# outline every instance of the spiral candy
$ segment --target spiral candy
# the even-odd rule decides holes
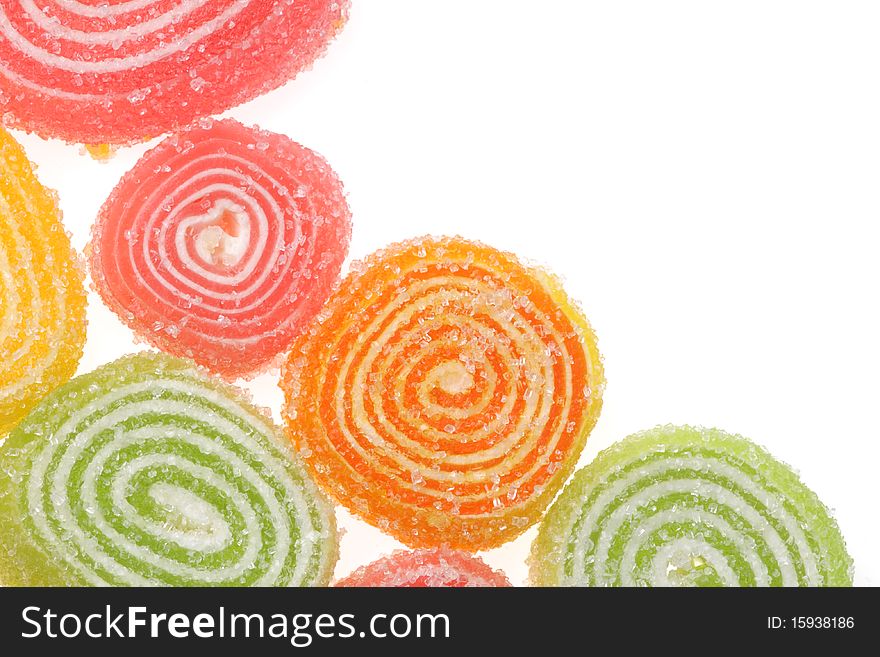
[[[160,135],[202,117],[217,114],[279,86],[313,63],[347,20],[348,0],[127,0],[108,2],[73,0],[1,0],[0,5],[0,112],[8,125],[73,142],[122,144]]]
[[[852,563],[837,525],[815,494],[804,486],[792,470],[746,439],[719,431],[682,427],[662,427],[627,438],[599,455],[595,461],[575,475],[543,521],[531,554],[531,580],[538,585],[595,586],[844,586],[852,585]]]
[[[151,352],[126,357],[73,380],[52,393],[14,430],[0,450],[0,582],[9,585],[255,585],[298,586],[327,584],[337,556],[334,514],[272,424],[231,387],[212,380],[188,362]]]
[[[356,264],[312,327],[292,344],[282,384],[287,396],[286,414],[288,430],[317,479],[340,503],[412,547],[445,546],[468,550],[498,545],[514,537],[536,521],[570,472],[599,414],[604,377],[594,335],[585,318],[563,292],[557,280],[541,270],[523,266],[514,256],[462,238],[426,238],[394,245]]]
[[[231,377],[250,374],[267,367],[322,305],[337,278],[347,251],[351,229],[350,214],[339,179],[321,157],[284,136],[250,128],[226,119],[171,136],[143,157],[121,181],[102,208],[92,237],[90,261],[92,275],[101,297],[140,337],[170,354],[191,358],[208,369]]]
[[[416,550],[411,552],[400,550],[359,569],[335,584],[339,587],[508,587],[512,585],[504,574],[491,568],[480,559],[465,553],[440,548]]]
[[[82,274],[62,224],[55,195],[40,184],[24,151],[6,131],[0,129],[0,363],[0,438],[16,424],[41,398],[73,375],[80,359],[85,338],[85,311],[86,299]]]

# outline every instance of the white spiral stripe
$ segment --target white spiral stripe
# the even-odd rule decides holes
[[[518,359],[514,357],[513,351],[496,336],[491,328],[475,322],[470,318],[450,313],[444,320],[444,325],[460,327],[463,332],[468,332],[468,342],[472,344],[481,342],[494,348],[504,363],[515,364],[511,377],[517,379],[519,374]],[[463,439],[477,441],[498,433],[504,434],[508,432],[507,423],[517,399],[516,394],[509,394],[495,419]],[[395,343],[385,343],[381,355],[382,361],[391,362],[419,336],[420,328],[416,328],[401,334],[401,339]],[[487,378],[483,395],[486,405],[490,401],[499,382],[493,369],[486,363]],[[401,400],[408,373],[419,363],[407,360],[406,366],[394,382],[397,398]],[[425,295],[422,299],[436,298],[454,300],[458,295],[441,290],[428,294],[431,287],[417,284],[412,287]],[[468,409],[444,409],[436,410],[439,414],[460,419],[469,417]],[[400,415],[411,425],[418,426],[421,419],[408,409],[400,408]],[[369,386],[369,393],[375,404],[381,392],[376,386]],[[505,330],[505,335],[516,335],[515,331],[509,323],[499,322]],[[421,309],[415,308],[397,324],[405,324]],[[377,357],[368,353],[369,365],[363,365],[363,371],[369,371]],[[427,436],[446,437],[432,429],[425,428]],[[426,398],[422,407],[429,412],[436,409]],[[544,372],[534,374],[542,381],[547,381],[546,368]],[[479,404],[472,409],[474,413],[480,413],[484,408]],[[479,294],[478,286],[471,286],[473,294]],[[423,357],[430,355],[430,349],[419,353]],[[542,386],[536,385],[532,388],[540,390]],[[405,307],[404,299],[400,306]]]
[[[10,334],[15,325],[20,314],[19,308],[22,302],[16,281],[12,274],[11,265],[8,252],[4,249],[0,249],[0,279],[2,279],[2,289],[5,311],[0,317],[0,341]],[[6,212],[2,199],[0,199],[0,211]],[[0,387],[0,397],[4,390]]]
[[[267,435],[272,433],[263,420],[247,413],[216,391],[196,385],[191,381],[165,379],[131,384],[119,388],[93,401],[89,407],[78,409],[67,417],[33,462],[27,490],[28,506],[34,511],[42,508],[42,486],[49,465],[57,449],[63,445],[66,451],[55,473],[53,503],[56,513],[62,522],[66,521],[87,553],[115,576],[136,585],[149,583],[138,574],[129,571],[102,552],[91,537],[84,534],[74,522],[64,488],[75,459],[97,434],[113,427],[136,411],[172,411],[211,424],[247,451],[255,454],[278,482],[289,482],[288,475],[276,456],[266,451],[260,443],[214,412],[207,412],[187,403],[171,403],[154,399],[124,406],[102,417],[78,435],[75,428],[90,416],[96,408],[106,408],[118,400],[160,387],[164,390],[202,397],[228,412],[244,419]],[[280,512],[274,492],[261,480],[255,484],[256,474],[232,452],[223,451],[220,444],[203,437],[189,437],[203,451],[223,454],[223,458],[239,467],[243,476],[257,488],[275,518],[284,517],[282,526],[287,527],[286,515]],[[298,486],[286,485],[287,491],[301,525],[299,555],[311,554],[321,531],[312,524],[310,510]],[[105,583],[97,574],[85,568],[67,542],[55,536],[44,514],[38,511],[32,515],[35,526],[46,541],[65,556],[67,561],[75,565],[86,579],[95,585]],[[301,582],[309,559],[297,558],[292,582]],[[289,545],[289,532],[281,532],[279,552],[286,554]],[[277,563],[260,581],[269,583],[271,571],[276,574],[282,566]],[[132,547],[124,537],[117,537],[118,542],[125,544],[127,549]],[[116,448],[115,441],[105,448],[112,453]],[[94,485],[94,480],[84,479],[85,486]],[[206,579],[205,571],[198,571],[198,578]],[[122,437],[122,444],[136,437]],[[220,480],[219,486],[226,490],[225,484]],[[93,461],[88,467],[97,467]]]
[[[95,62],[69,58],[57,55],[37,46],[18,32],[10,21],[5,10],[0,5],[0,33],[25,56],[38,63],[72,73],[116,73],[144,67],[177,53],[185,51],[215,33],[250,4],[250,0],[234,0],[234,4],[215,17],[207,21],[179,39],[158,47],[151,51],[119,58],[110,58]]]
[[[617,508],[604,524],[595,555],[596,573],[601,577],[604,572],[610,546],[621,527],[637,510],[671,494],[694,494],[715,500],[721,505],[734,510],[748,521],[754,530],[761,534],[781,568],[784,585],[792,586],[797,584],[797,574],[788,557],[788,551],[783,539],[771,525],[741,497],[716,484],[700,480],[686,479],[658,482],[642,490],[627,499],[627,503]],[[728,526],[732,533],[726,537],[736,543],[741,552],[748,553],[747,546],[734,530]],[[654,526],[649,524],[646,531],[650,531]]]
[[[668,523],[687,522],[711,527],[735,544],[740,554],[748,563],[755,578],[757,586],[764,587],[769,585],[769,574],[765,565],[759,557],[755,543],[749,536],[740,533],[721,516],[698,509],[668,509],[650,516],[639,528],[633,539],[627,543],[620,566],[621,581],[624,586],[633,586],[637,583],[634,577],[636,569],[636,555],[646,541],[658,530]],[[612,573],[605,573],[608,583],[614,579]],[[789,568],[790,574],[796,578],[793,568]],[[709,545],[704,541],[694,541],[702,545]],[[691,552],[705,557],[704,552]],[[660,551],[666,550],[665,545]],[[725,565],[729,569],[724,558]]]
[[[160,31],[177,23],[186,16],[206,5],[209,0],[184,0],[170,10],[154,18],[150,18],[141,22],[129,24],[125,28],[109,30],[102,32],[86,32],[70,28],[61,23],[57,18],[49,16],[37,7],[33,0],[18,0],[29,19],[47,35],[80,44],[110,46],[126,41],[132,41]],[[239,0],[246,4],[251,0]]]
[[[8,79],[17,85],[25,87],[47,97],[76,101],[76,102],[87,101],[104,103],[109,98],[119,99],[127,96],[131,90],[120,92],[108,92],[105,94],[96,94],[85,92],[72,92],[45,86],[22,76],[20,74],[9,68],[0,60],[0,73]]]
[[[157,218],[155,212],[147,225],[149,229],[159,224],[158,248],[160,256],[175,279],[205,297],[220,300],[231,301],[237,298],[247,298],[260,288],[272,272],[271,268],[277,260],[270,260],[264,269],[246,289],[225,293],[197,284],[188,274],[195,274],[217,283],[231,286],[239,284],[252,276],[264,253],[268,239],[269,222],[265,213],[253,199],[240,195],[237,188],[227,183],[214,183],[198,189],[180,203],[178,207],[183,207],[208,194],[225,191],[225,199],[235,199],[235,203],[245,205],[250,209],[249,215],[256,219],[257,245],[245,268],[234,276],[221,276],[204,268],[190,257],[185,231],[196,223],[203,220],[202,216],[190,217],[178,223],[174,220],[179,213],[177,208],[164,219]],[[166,244],[166,234],[176,223],[175,248],[180,262],[190,270],[183,274],[168,259]],[[179,293],[179,288],[175,288],[160,275],[151,262],[150,271],[169,290]],[[283,245],[283,232],[278,230],[273,252],[277,257]],[[276,228],[284,227],[279,207],[273,204]],[[145,259],[148,255],[150,243],[144,239],[143,249]],[[216,173],[218,169],[203,173],[204,178]],[[201,307],[212,307],[203,303]]]
[[[238,258],[231,263],[222,262],[226,265],[240,263],[252,241],[252,228],[249,214],[244,207],[225,198],[219,198],[214,201],[207,213],[186,218],[178,224],[174,233],[175,249],[186,269],[217,284],[233,285],[251,275],[255,269],[266,241],[267,220],[263,212],[254,212],[257,216],[257,245],[250,259],[238,273],[233,276],[205,268],[205,264],[213,263],[215,255],[204,249],[208,248],[203,238],[207,230],[218,227],[225,236],[225,231],[214,223],[228,212],[235,216],[239,234],[234,237]],[[230,186],[219,183],[211,186],[207,193],[220,189],[230,190]],[[193,233],[192,250],[186,236]],[[160,247],[164,249],[164,239]]]
[[[409,285],[408,295],[388,305],[365,331],[365,335],[375,335],[375,327],[381,326],[390,315],[394,317],[383,332],[373,338],[353,381],[351,402],[357,427],[365,435],[373,439],[380,448],[380,454],[387,442],[367,424],[366,412],[361,395],[363,390],[371,391],[378,418],[386,435],[393,435],[398,443],[426,458],[430,458],[434,452],[424,445],[401,434],[381,412],[381,392],[378,387],[367,385],[367,378],[373,367],[373,361],[386,353],[386,345],[393,345],[390,351],[392,355],[409,344],[405,337],[395,343],[391,339],[402,325],[408,324],[414,315],[429,307],[442,307],[449,298],[459,296],[444,289],[430,291],[443,283],[445,279],[435,278]],[[517,431],[523,431],[530,425],[539,399],[533,395],[528,401],[526,412],[515,430],[506,434],[506,438],[493,448],[495,455],[502,456],[519,441]],[[451,480],[455,475],[437,470],[423,470],[423,466],[402,457],[397,459],[404,468],[419,470]],[[340,370],[340,383],[344,381],[357,353],[350,352]],[[337,389],[337,412],[344,411],[344,385]],[[502,326],[507,336],[514,331],[512,326],[502,321]],[[471,463],[479,456],[464,456],[464,463]],[[511,394],[507,406],[512,408],[515,396]],[[543,392],[545,396],[552,391],[550,386],[545,386]],[[419,299],[418,303],[408,303],[411,298]],[[473,286],[472,292],[479,295],[479,289]],[[496,427],[490,427],[486,433],[496,430]],[[447,455],[446,459],[454,459],[455,455]]]
[[[94,509],[91,519],[97,530],[125,552],[142,562],[176,575],[213,583],[234,579],[253,566],[259,553],[259,526],[256,514],[246,499],[213,471],[174,455],[152,454],[133,460],[129,467],[137,469],[160,464],[176,466],[212,485],[225,491],[233,498],[236,507],[245,519],[247,543],[243,557],[234,567],[209,571],[192,567],[161,556],[134,542],[115,530],[107,521],[97,499],[95,487],[96,477],[106,461],[119,448],[123,448],[142,442],[144,438],[160,436],[159,431],[133,432],[103,448],[86,468],[82,493],[84,507]],[[72,514],[66,497],[65,484],[74,460],[79,454],[70,457],[69,449],[64,458],[64,472],[53,480],[54,500],[66,500],[63,504],[55,501],[55,510],[63,526],[71,528],[70,532],[83,547],[83,551],[94,559],[97,554],[102,565],[116,560],[102,552],[99,544],[81,529]],[[189,440],[207,452],[227,458],[235,458],[231,452],[212,449],[211,440],[192,437]],[[286,518],[276,504],[271,506],[273,520],[278,523],[281,532],[288,531]],[[254,486],[254,472],[244,470],[242,477]],[[261,583],[274,582],[274,577],[267,580],[263,577]],[[88,439],[94,438],[94,431],[89,431]],[[129,417],[127,413],[120,418]]]
[[[477,400],[467,407],[448,407],[436,404],[430,397],[430,393],[437,389],[445,389],[445,379],[454,377],[463,378],[462,371],[471,376],[466,391],[470,391],[477,385],[474,376],[469,374],[461,361],[448,361],[432,368],[418,386],[418,408],[429,417],[447,417],[457,420],[465,420],[476,415],[481,415],[487,412],[487,408],[499,383],[497,375],[488,362],[481,359],[481,364],[485,376],[483,388]],[[419,363],[416,359],[406,362],[400,372],[400,376],[394,381],[396,398],[400,400],[408,378]],[[461,344],[448,340],[434,341],[432,349],[422,353],[426,359],[432,356],[433,349],[446,348],[460,348]],[[401,417],[411,425],[418,425],[420,418],[408,408],[401,406],[399,410]],[[446,321],[450,324],[465,325],[451,317]],[[431,435],[440,435],[433,428],[427,428]],[[480,357],[468,356],[468,362],[472,363]],[[371,398],[376,399],[374,386],[371,390]],[[513,398],[504,404],[512,408]],[[404,341],[410,338],[408,334],[403,336]],[[393,360],[388,353],[386,361]],[[484,431],[488,433],[488,422]],[[468,434],[472,439],[476,434]],[[503,354],[503,349],[498,350]]]
[[[147,533],[178,545],[185,549],[205,553],[213,553],[221,551],[232,543],[233,537],[229,524],[216,508],[189,491],[164,482],[155,483],[150,487],[149,494],[157,505],[176,511],[194,523],[198,522],[202,531],[183,531],[172,526],[167,522],[160,523],[148,518],[140,516],[137,511],[129,502],[126,494],[132,478],[144,468],[151,467],[150,459],[157,460],[156,455],[150,455],[125,464],[120,471],[120,476],[113,480],[111,494],[114,505],[128,521]]]
[[[544,427],[549,416],[554,391],[552,369],[546,361],[541,360],[544,371],[538,374],[548,385],[530,387],[531,394],[527,394],[525,408],[512,431],[505,424],[505,420],[509,420],[509,415],[500,416],[473,437],[479,438],[499,432],[505,437],[489,449],[477,453],[457,455],[448,453],[443,462],[458,465],[467,465],[496,458],[509,457],[506,462],[465,475],[434,470],[423,470],[424,466],[413,465],[432,475],[437,474],[441,480],[467,480],[473,475],[478,481],[490,479],[507,471],[510,463],[529,453],[534,447],[527,441],[522,441],[521,436],[530,434],[533,426]],[[406,323],[409,318],[409,312],[401,312],[383,335],[379,336],[364,359],[364,365],[357,373],[353,385],[352,404],[354,408],[357,427],[362,432],[368,428],[360,392],[367,389],[373,393],[374,401],[381,399],[377,385],[366,388],[366,375],[371,369],[371,359],[381,355],[381,346],[389,343],[388,338],[395,333],[398,323]],[[379,407],[377,411],[378,418],[384,430],[395,438],[397,442],[427,458],[434,453],[424,445],[403,435],[387,420]],[[505,335],[515,335],[513,326],[499,320]],[[511,411],[519,391],[512,391],[506,405]],[[523,443],[516,452],[512,451],[518,443]],[[429,435],[433,432],[429,429],[425,431]],[[412,462],[403,461],[404,466]]]
[[[301,221],[294,222],[294,232],[286,246],[285,233],[285,212],[277,203],[264,185],[256,183],[254,179],[229,169],[215,168],[187,179],[188,185],[203,178],[222,173],[241,180],[263,197],[273,212],[276,237],[273,246],[266,243],[269,226],[268,219],[257,202],[251,198],[235,194],[235,202],[250,208],[252,216],[256,218],[259,237],[253,257],[254,266],[268,248],[273,255],[247,288],[227,293],[209,289],[196,283],[175,268],[166,264],[172,262],[165,247],[167,229],[176,223],[174,219],[182,207],[211,191],[227,191],[233,194],[239,191],[223,182],[201,188],[185,199],[166,217],[161,216],[161,204],[156,204],[159,208],[151,216],[144,229],[145,235],[154,230],[159,230],[159,255],[172,275],[196,294],[186,296],[187,301],[200,308],[228,316],[246,313],[262,306],[284,282],[295,260],[292,256],[296,249],[304,245],[311,251],[314,245],[303,237]],[[149,253],[150,243],[148,239],[141,239],[142,257],[151,276],[166,290],[178,297],[182,291],[173,285],[154,265]],[[135,270],[139,284],[158,296],[158,292],[140,270]],[[226,308],[205,302],[204,298],[242,302],[235,307]],[[262,309],[265,317],[287,302],[282,295],[281,299]],[[273,330],[267,326],[266,333],[236,340],[245,343],[255,342]],[[255,270],[251,270],[236,277],[224,279],[224,283],[238,283]],[[203,157],[178,170],[182,176],[189,167],[203,165]],[[280,183],[264,172],[259,172],[271,186],[280,187]],[[242,158],[227,155],[225,158],[248,165]],[[157,194],[168,194],[163,189],[157,189],[147,201]],[[206,322],[219,324],[222,320],[203,318]],[[291,313],[288,323],[296,321],[297,313]],[[284,266],[278,267],[279,259],[283,254],[285,258]],[[133,244],[129,244],[129,258],[133,258]],[[264,286],[269,276],[273,277],[269,286]],[[180,257],[183,262],[187,262],[187,257]],[[306,256],[301,262],[311,261]],[[262,290],[261,295],[252,296]]]
[[[676,554],[682,553],[687,554],[699,554],[711,565],[727,587],[735,587],[739,585],[739,579],[720,550],[702,541],[685,538],[680,538],[662,547],[654,557],[653,564],[654,585],[660,587],[670,587],[678,585],[669,578],[668,565],[674,559]]]
[[[273,253],[280,254],[283,244],[282,238],[284,223],[284,211],[264,185],[256,181],[256,177],[265,178],[273,188],[279,188],[281,183],[261,169],[255,169],[253,162],[227,153],[221,159],[213,154],[199,157],[185,164],[177,170],[175,177],[160,185],[148,195],[142,206],[156,205],[158,209],[151,214],[145,226],[150,230],[159,230],[161,237],[159,244],[164,249],[168,227],[174,225],[183,208],[213,191],[227,192],[231,201],[250,209],[252,214],[256,217],[260,242],[253,256],[249,272],[254,271],[261,253],[266,246],[268,238],[269,219],[256,197],[261,197],[273,215],[273,225],[277,230]],[[166,213],[158,199],[179,198],[189,187],[196,188]],[[263,272],[258,280],[248,288],[238,293],[248,297],[261,287],[269,273]],[[245,195],[241,189],[226,181],[222,181],[224,177],[241,182],[243,187],[257,192],[252,196]],[[240,164],[250,172],[246,174],[228,167],[227,160]],[[219,177],[222,182],[205,185],[199,181]],[[218,294],[215,290],[200,288],[200,292],[210,297]],[[235,284],[245,281],[247,277],[241,274],[239,278],[226,279]],[[183,177],[183,184],[174,189],[168,189],[171,182],[176,182]],[[191,283],[184,274],[176,274],[177,279],[186,284]],[[211,166],[210,161],[220,159],[220,165]],[[228,294],[219,298],[232,299]],[[188,171],[195,169],[191,176]]]
[[[508,456],[507,460],[491,467],[466,473],[447,472],[416,463],[393,448],[379,433],[365,422],[363,400],[357,392],[369,389],[365,382],[373,359],[377,358],[395,329],[420,309],[419,304],[404,305],[411,298],[421,298],[422,291],[448,282],[444,277],[417,282],[409,286],[407,295],[384,308],[363,331],[363,335],[374,335],[375,330],[390,316],[394,316],[388,327],[371,341],[363,365],[355,374],[352,397],[350,401],[358,430],[374,444],[377,452],[393,458],[403,470],[419,472],[423,477],[453,483],[465,481],[488,482],[510,471],[510,462],[519,462],[535,448],[527,439],[516,452],[507,453],[520,439],[521,434],[533,423],[542,428],[546,422],[556,386],[548,359],[540,357],[545,385],[539,387],[541,395],[531,394],[526,401],[526,410],[516,427],[501,441],[489,451],[489,455]],[[518,479],[494,491],[500,496],[530,480],[535,472],[547,464],[565,429],[565,422],[561,422],[549,441],[544,457],[537,459],[535,464]],[[337,388],[335,392],[335,409],[341,418],[345,412],[346,392],[344,384],[357,352],[349,351],[340,367]],[[539,344],[548,336],[540,337],[526,321],[522,326],[514,326],[505,318],[493,317],[508,335],[524,334],[522,345]],[[385,421],[381,426],[409,449],[430,457],[432,453],[421,445],[399,434],[393,426]],[[573,393],[570,359],[562,359],[565,364],[564,396],[566,400],[566,407],[560,415],[567,418]],[[359,445],[345,424],[340,422],[340,428],[349,444],[367,461],[371,461],[370,454]],[[562,337],[545,317],[538,316],[544,326],[549,327],[548,335],[559,344],[565,344]],[[443,497],[442,493],[425,490],[405,480],[401,480],[402,487]],[[483,499],[482,496],[459,496],[460,501]],[[470,456],[462,460],[466,463],[474,462],[474,457]],[[534,413],[540,401],[540,413]],[[451,455],[444,458],[456,461]]]
[[[381,406],[382,388],[377,385],[364,386],[369,372],[374,368],[373,361],[381,356],[385,360],[392,360],[410,344],[411,333],[404,334],[389,350],[387,345],[392,344],[388,339],[398,328],[397,324],[406,324],[413,313],[400,312],[400,321],[396,321],[386,334],[377,338],[364,358],[364,363],[356,375],[352,404],[357,404],[358,411],[363,409],[362,391],[366,390],[377,410],[378,419],[383,428],[409,449],[426,458],[434,453],[421,443],[412,440],[401,434],[385,416]],[[505,401],[497,418],[487,424],[481,429],[461,439],[475,441],[497,434],[506,436],[495,448],[496,456],[502,456],[517,443],[516,436],[511,434],[507,425],[517,399],[514,389]],[[443,319],[445,323],[451,325],[459,324],[491,340],[490,328],[467,322],[467,318],[450,318]],[[539,400],[537,395],[532,395],[517,428],[523,430],[534,417]],[[400,408],[401,417],[414,426],[421,426],[420,419],[407,409]],[[499,342],[497,349],[507,364],[516,362],[508,348]],[[395,381],[397,399],[402,399],[406,370]],[[425,426],[421,431],[426,437],[445,438],[449,436]],[[486,382],[485,398],[490,398],[493,392],[492,384],[497,382],[494,372]],[[458,458],[463,458],[462,464],[468,464],[479,455],[464,456],[448,455],[451,464]],[[463,408],[459,414],[461,418],[465,417]],[[514,370],[513,379],[517,378],[518,372]],[[542,375],[546,381],[546,368]],[[511,327],[505,326],[508,332]],[[547,389],[541,392],[546,395]],[[412,362],[411,367],[417,364]]]
[[[97,6],[82,3],[75,0],[55,0],[55,3],[62,7],[70,13],[88,17],[93,17],[102,18],[106,16],[114,16],[133,12],[139,9],[145,8],[155,4],[161,0],[130,0],[113,4],[107,3],[103,3]]]
[[[38,337],[42,338],[48,346],[44,357],[32,363],[24,375],[0,388],[0,397],[9,399],[41,380],[45,372],[57,359],[61,348],[67,338],[67,328],[63,320],[48,328],[52,332],[25,331],[25,337],[18,348],[6,357],[7,362],[13,364],[25,357],[31,352]],[[7,294],[6,300],[9,308],[4,318],[2,337],[10,334],[20,321],[22,300],[19,291],[23,282],[27,285],[31,302],[32,316],[38,319],[38,324],[42,326],[43,306],[46,302],[33,276],[27,276],[26,280],[12,278],[9,254],[2,252]],[[33,252],[15,220],[17,215],[4,196],[0,193],[0,211],[4,216],[4,223],[9,229],[20,259],[19,269],[26,272],[34,271]],[[5,182],[14,188],[14,195],[23,202],[26,216],[33,217],[38,213],[31,195],[25,191],[16,172],[10,169],[5,159],[0,158],[1,173]],[[51,302],[57,309],[59,317],[67,317],[67,307],[66,296],[63,291],[53,286],[54,295]],[[39,266],[48,270],[55,270],[52,249],[46,248],[43,259]]]
[[[631,471],[605,488],[596,498],[584,516],[575,543],[572,576],[576,580],[584,571],[589,535],[600,528],[596,523],[604,510],[622,495],[624,491],[644,478],[661,477],[665,471],[681,469],[713,472],[728,479],[761,502],[772,516],[786,528],[803,560],[808,580],[812,582],[821,581],[815,557],[810,549],[803,531],[797,521],[778,502],[777,498],[740,470],[718,459],[693,457],[674,457],[652,462]],[[739,497],[731,495],[741,506],[735,507],[753,525],[754,529],[762,533],[776,556],[783,553],[785,557],[780,566],[788,561],[788,550],[778,551],[780,538],[773,527]],[[704,485],[708,483],[686,480],[684,485],[692,487],[683,492],[690,492],[696,484]],[[777,538],[773,542],[772,534]]]

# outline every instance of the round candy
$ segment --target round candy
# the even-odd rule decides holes
[[[160,135],[200,118],[221,112],[278,87],[312,64],[347,20],[348,0],[97,0],[1,0],[0,5],[0,114],[8,125],[73,142],[122,144]]]
[[[85,337],[85,315],[86,297],[82,273],[62,224],[56,196],[40,184],[24,151],[6,131],[0,129],[0,363],[0,439],[43,397],[74,374],[81,356]]]
[[[410,552],[401,550],[361,568],[335,584],[339,587],[506,587],[512,586],[504,574],[494,570],[477,557],[463,553],[441,548],[417,550]]]
[[[124,358],[73,380],[52,393],[14,430],[0,450],[0,581],[7,585],[62,585],[287,586],[326,585],[336,561],[337,547],[333,510],[315,487],[273,424],[231,387],[210,379],[191,363],[158,354],[144,353]]]
[[[315,315],[336,281],[347,250],[351,231],[350,214],[339,179],[321,157],[284,136],[249,128],[227,119],[174,135],[146,154],[123,178],[102,208],[94,229],[90,258],[91,273],[101,297],[136,333],[154,346],[172,354],[190,358],[213,371],[232,377],[251,374],[266,367],[286,348],[301,326]]]
[[[470,551],[498,545],[518,535],[538,519],[572,470],[599,413],[604,379],[594,334],[578,308],[567,298],[557,279],[541,270],[524,266],[513,255],[461,238],[425,238],[391,246],[355,265],[318,319],[292,346],[283,378],[289,432],[318,480],[341,504],[412,547],[446,546]]]
[[[605,451],[573,478],[543,521],[531,555],[531,581],[541,586],[843,586],[852,584],[852,563],[837,525],[815,494],[805,487],[791,469],[748,440],[716,430],[666,426],[631,436]]]

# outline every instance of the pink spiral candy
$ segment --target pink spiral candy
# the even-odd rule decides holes
[[[314,62],[346,21],[349,0],[0,0],[0,116],[10,126],[73,142],[122,144],[160,135],[200,118],[221,112],[278,87]]]
[[[173,355],[191,358],[214,372],[233,378],[265,369],[321,307],[338,276],[350,240],[350,214],[341,183],[322,157],[285,137],[226,120],[171,136],[142,158],[123,178],[101,209],[94,231],[90,257],[91,273],[99,294],[124,322],[149,343]]]
[[[504,574],[494,570],[477,557],[465,553],[442,548],[410,551],[397,551],[387,556],[357,570],[347,577],[337,582],[337,587],[508,587],[512,585]]]

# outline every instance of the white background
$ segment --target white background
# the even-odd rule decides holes
[[[856,583],[880,585],[880,429],[878,425],[880,338],[878,239],[880,152],[880,7],[874,2],[750,1],[419,0],[355,0],[351,20],[325,58],[287,87],[229,113],[233,116],[288,135],[325,155],[345,182],[354,214],[353,258],[362,256],[388,242],[427,233],[474,237],[548,266],[564,277],[570,295],[581,301],[600,338],[608,379],[604,410],[581,461],[629,433],[667,422],[711,425],[747,435],[793,466],[836,514],[856,563]],[[147,148],[124,149],[109,163],[94,162],[74,147],[20,135],[45,184],[57,189],[77,249],[85,246],[96,211],[122,174]],[[90,334],[81,372],[135,349],[130,334],[93,294],[89,304]],[[344,534],[338,576],[396,547],[394,541],[340,511]],[[521,584],[533,531],[483,557]],[[281,398],[273,376],[250,383],[258,402],[278,411]]]

